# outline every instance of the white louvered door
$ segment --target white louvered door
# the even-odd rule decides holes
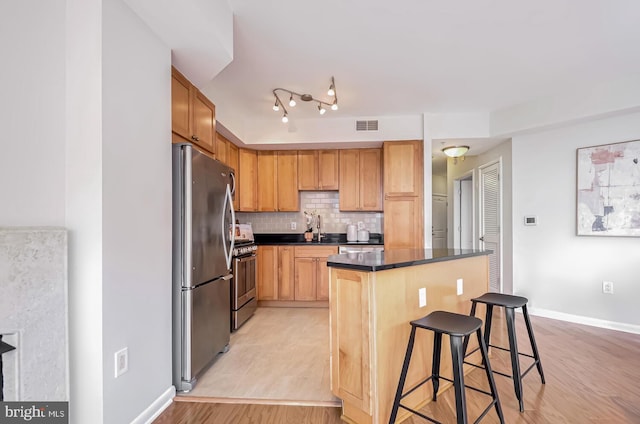
[[[499,163],[495,163],[480,169],[480,226],[480,248],[494,251],[489,257],[490,275],[490,292],[502,292],[501,275],[501,207],[500,203],[501,195],[500,168]]]

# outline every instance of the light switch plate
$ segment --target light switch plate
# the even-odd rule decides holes
[[[457,294],[458,296],[463,294],[463,279],[457,279]]]
[[[426,293],[426,288],[420,288],[419,291],[419,307],[421,308],[425,306],[426,306],[427,302]]]

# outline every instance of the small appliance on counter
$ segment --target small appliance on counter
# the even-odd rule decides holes
[[[363,222],[358,222],[357,241],[360,242],[368,242],[369,240],[369,231],[365,229],[365,227]]]
[[[355,224],[350,224],[348,225],[347,226],[347,231],[346,236],[347,242],[356,242],[358,238],[357,234],[358,232],[357,228]]]

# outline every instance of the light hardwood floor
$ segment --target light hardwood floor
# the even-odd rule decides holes
[[[511,379],[500,376],[495,377],[506,423],[531,424],[640,424],[640,335],[580,325],[533,316],[532,321],[546,377],[546,385],[542,385],[535,368],[523,379],[525,411],[520,414]],[[155,424],[238,423],[317,423],[340,424],[340,408],[274,405],[206,403],[198,402],[174,402],[155,422]],[[448,390],[422,410],[446,424],[455,422],[453,390]],[[472,422],[487,403],[487,397],[466,389],[469,416]],[[495,313],[492,343],[506,346],[507,339],[501,314]],[[509,371],[508,354],[493,348],[490,359],[495,370]],[[521,350],[530,351],[521,314],[517,314],[518,340]],[[466,379],[466,383],[486,387],[482,370],[472,370]],[[492,410],[481,423],[498,423],[496,413]],[[418,417],[413,417],[404,422],[408,424],[425,423]],[[530,362],[526,357],[521,360],[523,367]]]
[[[253,401],[265,401],[294,404],[329,406],[339,405],[339,400],[331,394],[329,375],[329,310],[325,308],[262,308],[257,309],[256,314],[238,330],[232,334],[229,352],[220,355],[212,366],[198,381],[195,388],[189,393],[180,396],[180,400],[195,400],[215,398],[225,401],[231,399]]]

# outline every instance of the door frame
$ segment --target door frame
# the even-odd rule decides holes
[[[462,224],[460,211],[462,206],[461,197],[462,193],[461,186],[461,181],[471,180],[472,189],[471,192],[471,202],[470,200],[472,221],[471,227],[472,241],[472,248],[476,249],[478,245],[477,240],[478,238],[476,228],[476,182],[475,169],[472,169],[453,181],[453,198],[451,203],[453,210],[453,244],[454,248],[459,248],[461,245],[461,236],[460,236]]]

